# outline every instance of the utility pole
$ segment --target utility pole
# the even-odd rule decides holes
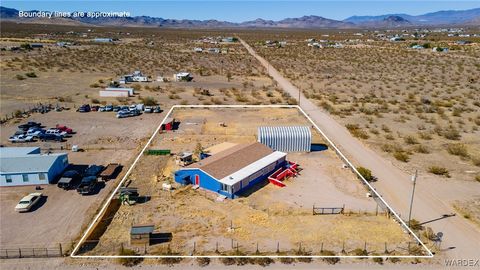
[[[417,177],[418,175],[418,170],[416,170],[414,175],[412,176],[412,180],[413,184],[411,198],[409,211],[408,222],[408,227],[410,227],[411,216],[413,203],[415,190]]]

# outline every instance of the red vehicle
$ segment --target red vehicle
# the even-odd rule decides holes
[[[91,111],[99,111],[100,106],[96,105],[95,106],[91,106]]]
[[[57,124],[56,126],[56,130],[57,129],[61,131],[66,132],[68,134],[72,134],[73,132],[73,130],[64,125],[61,125]]]

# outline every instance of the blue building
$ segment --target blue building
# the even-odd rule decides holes
[[[48,184],[53,182],[65,169],[68,165],[68,155],[64,153],[41,154],[39,147],[0,147],[0,187],[9,186],[36,185]]]
[[[266,180],[268,176],[278,169],[286,165],[286,153],[275,151],[260,143],[256,142],[248,144],[239,144],[220,152],[210,156],[198,162],[176,171],[174,177],[176,182],[184,185],[193,184],[205,189],[213,191],[230,198],[234,198],[244,191],[261,182]]]

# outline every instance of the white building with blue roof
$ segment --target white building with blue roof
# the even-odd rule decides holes
[[[0,147],[0,187],[9,186],[36,185],[48,184],[53,182],[65,169],[69,165],[67,153],[58,153],[42,154],[39,147]]]

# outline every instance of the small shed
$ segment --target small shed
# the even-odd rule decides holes
[[[138,225],[133,225],[130,232],[130,244],[133,245],[149,245],[150,243],[151,236],[154,230],[154,225],[152,224],[140,224]]]

